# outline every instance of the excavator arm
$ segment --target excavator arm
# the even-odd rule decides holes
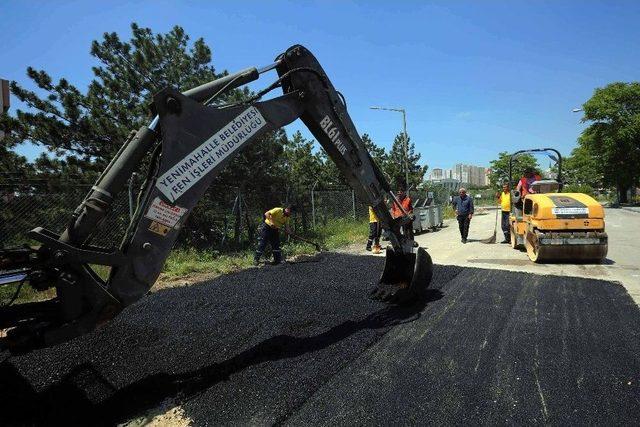
[[[390,231],[390,241],[384,271],[372,297],[394,303],[410,303],[422,297],[431,280],[432,265],[429,255],[401,233],[401,226],[411,220],[408,216],[392,219],[386,199],[398,203],[385,178],[365,148],[347,112],[345,101],[333,86],[315,57],[304,47],[296,45],[277,57],[275,63],[261,69],[249,68],[182,93],[167,87],[154,96],[152,108],[155,117],[151,123],[132,133],[70,219],[68,228],[60,235],[40,227],[29,232],[28,236],[42,244],[34,249],[21,248],[0,251],[0,269],[20,278],[20,286],[27,284],[37,290],[55,289],[55,297],[49,300],[0,307],[0,329],[7,329],[7,335],[0,343],[14,351],[24,351],[65,341],[94,329],[146,294],[156,281],[185,221],[214,178],[244,147],[259,140],[261,135],[301,118],[362,200],[372,206],[384,228]],[[138,205],[122,242],[116,250],[91,246],[91,235],[99,228],[110,211],[113,202],[131,175],[145,159],[149,159],[149,169],[138,200]],[[217,101],[222,94],[259,78],[260,74],[275,68],[279,76],[276,82],[246,101],[234,104],[219,105]],[[92,263],[110,267],[109,279],[103,281],[91,268]],[[258,99],[277,87],[282,87],[283,95],[264,101]]]

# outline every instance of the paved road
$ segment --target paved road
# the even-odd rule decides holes
[[[609,238],[609,248],[607,260],[601,264],[536,264],[529,261],[525,251],[514,250],[507,244],[484,245],[479,241],[492,235],[495,216],[494,210],[485,215],[476,215],[471,224],[469,237],[470,241],[466,245],[461,243],[456,221],[452,220],[445,222],[446,227],[437,232],[421,234],[415,238],[421,245],[427,248],[435,263],[529,272],[540,274],[583,277],[617,281],[622,283],[636,303],[640,304],[640,213],[619,209],[606,209],[606,228]],[[502,240],[502,231],[498,230],[498,242]]]
[[[123,421],[172,401],[194,425],[319,425],[475,424],[632,425],[640,415],[640,311],[620,284],[600,280],[530,274],[436,264],[429,298],[409,308],[388,307],[364,297],[381,272],[383,258],[342,254],[325,254],[316,262],[252,269],[197,285],[160,290],[130,307],[102,329],[60,346],[6,359],[0,365],[0,410],[3,425],[60,424],[99,425]]]

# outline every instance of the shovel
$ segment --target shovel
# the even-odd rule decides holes
[[[316,242],[310,240],[297,235],[293,233],[288,234],[292,237],[296,239],[307,243],[313,245],[318,252],[322,252],[323,248],[321,248],[320,244]]]
[[[494,222],[494,231],[492,236],[488,238],[481,240],[481,243],[488,244],[492,244],[496,243],[497,229],[497,221],[498,217],[499,209],[496,209],[496,214]]]

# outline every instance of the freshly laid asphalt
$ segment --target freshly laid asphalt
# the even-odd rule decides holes
[[[389,307],[365,298],[382,270],[383,258],[330,253],[313,262],[252,269],[201,284],[157,291],[130,307],[103,329],[60,346],[9,358],[0,363],[0,424],[111,424],[126,421],[173,398],[195,425],[264,424],[360,425],[365,424],[636,424],[640,413],[640,312],[621,284],[597,280],[436,265],[429,298],[410,308]]]

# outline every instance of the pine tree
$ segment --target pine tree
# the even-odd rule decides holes
[[[397,185],[405,180],[405,165],[404,144],[403,133],[399,133],[395,138],[390,152],[384,164],[383,170],[392,180],[392,185]],[[415,152],[415,146],[410,137],[407,137],[407,161],[409,173],[409,179],[407,183],[407,187],[416,187],[421,184],[428,169],[428,165],[420,166],[419,162],[422,154]]]
[[[227,73],[217,73],[213,66],[211,49],[201,38],[190,44],[190,37],[177,25],[167,34],[156,34],[133,23],[131,40],[122,41],[117,33],[105,33],[102,40],[92,42],[91,54],[100,64],[93,67],[94,77],[85,92],[62,77],[56,83],[46,71],[27,68],[27,74],[37,89],[31,90],[13,81],[10,89],[15,97],[29,106],[29,111],[17,111],[15,116],[3,116],[1,125],[10,132],[2,145],[10,147],[28,140],[44,149],[55,158],[42,157],[35,163],[46,170],[55,164],[61,171],[69,169],[88,177],[102,170],[121,146],[130,131],[150,122],[149,106],[154,93],[168,85],[183,91],[222,76]],[[225,175],[227,179],[248,177],[255,171],[255,159],[272,160],[278,153],[278,133],[271,133],[244,152]],[[233,90],[221,98],[225,101],[235,101],[250,96],[249,90]]]

